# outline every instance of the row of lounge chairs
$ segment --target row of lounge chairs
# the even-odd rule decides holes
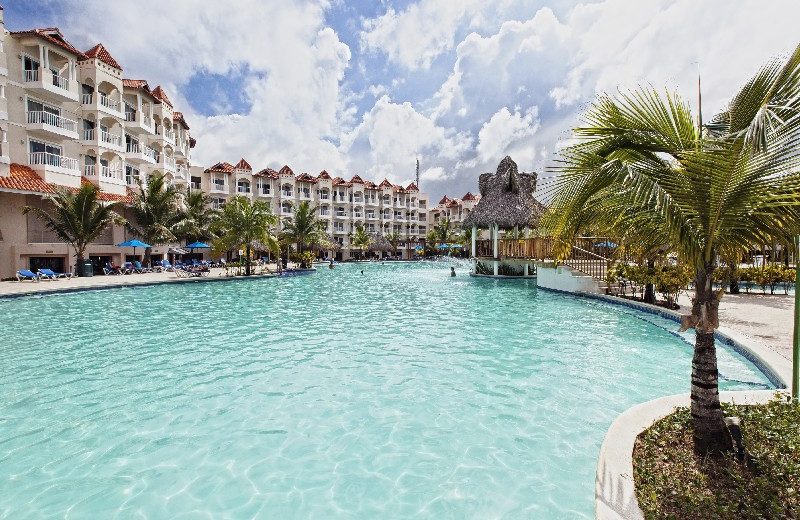
[[[56,280],[60,278],[66,278],[68,279],[72,277],[72,273],[65,273],[55,272],[50,269],[38,269],[36,274],[29,270],[21,270],[17,272],[16,277],[18,281],[28,280],[37,282],[41,280]]]

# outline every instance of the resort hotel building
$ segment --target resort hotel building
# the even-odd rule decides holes
[[[332,176],[324,170],[315,176],[304,173],[296,175],[289,166],[284,166],[278,171],[268,168],[255,172],[244,158],[234,166],[224,161],[204,170],[200,167],[191,167],[191,186],[207,192],[213,197],[214,205],[219,206],[229,198],[237,195],[268,202],[275,214],[282,218],[291,218],[295,207],[305,201],[318,208],[317,215],[336,246],[328,252],[330,258],[345,260],[352,258],[360,251],[351,246],[349,235],[360,225],[370,234],[398,234],[397,250],[407,259],[416,254],[414,249],[424,239],[428,229],[429,207],[427,194],[421,193],[415,183],[403,186],[393,184],[385,178],[379,185],[355,175],[349,180]]]
[[[431,222],[433,226],[445,219],[449,219],[453,228],[457,229],[460,228],[462,223],[473,210],[481,198],[480,194],[474,196],[471,192],[467,192],[462,198],[456,198],[452,199],[445,195],[431,212]]]
[[[76,254],[32,214],[22,215],[24,206],[48,207],[42,196],[53,193],[55,185],[77,190],[85,182],[99,187],[101,201],[129,201],[129,189],[138,189],[137,179],[145,182],[152,173],[164,174],[167,182],[181,188],[188,186],[209,192],[217,206],[236,194],[267,201],[280,218],[291,218],[293,205],[305,200],[319,206],[318,214],[337,246],[329,254],[345,261],[356,253],[349,248],[348,234],[361,224],[370,233],[399,233],[398,249],[408,258],[428,230],[428,199],[413,183],[403,188],[385,180],[377,186],[354,175],[349,181],[325,173],[295,175],[287,165],[277,172],[268,168],[255,172],[244,159],[235,166],[223,162],[208,168],[191,165],[191,153],[196,143],[190,134],[190,126],[160,86],[153,87],[144,79],[127,79],[121,66],[101,43],[83,51],[74,47],[56,27],[12,32],[5,31],[0,7],[0,279],[13,277],[17,270],[47,268],[60,272],[71,270]],[[88,247],[86,253],[98,272],[107,263],[121,264],[131,257],[132,249],[114,246],[133,237],[121,226],[111,226]],[[152,248],[153,261],[161,260],[180,244],[166,244]]]

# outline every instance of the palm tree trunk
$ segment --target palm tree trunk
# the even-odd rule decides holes
[[[707,263],[697,271],[695,294],[691,319],[695,322],[696,340],[692,365],[691,394],[691,409],[694,443],[694,450],[698,455],[715,454],[732,449],[731,437],[724,423],[719,399],[717,359],[714,336],[714,330],[718,325],[718,301],[714,293],[712,284],[714,267],[712,263]]]
[[[246,276],[250,276],[250,260],[249,262],[250,256],[250,247],[249,243],[248,243],[245,248],[245,257],[243,261],[245,262],[245,272]]]
[[[646,284],[645,292],[643,298],[643,302],[650,304],[656,304],[656,299],[655,292],[653,283]],[[648,268],[648,276],[652,276],[654,272],[655,264],[653,260],[648,260],[647,266]]]
[[[149,268],[150,264],[152,248],[148,247],[146,249],[145,247],[144,264],[147,268],[148,266]]]

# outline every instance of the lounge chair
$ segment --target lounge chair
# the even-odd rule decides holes
[[[126,272],[126,274],[135,273],[140,274],[144,272],[143,269],[138,269],[134,266],[132,262],[126,262],[123,268]]]
[[[134,270],[135,269],[137,273],[144,273],[153,272],[152,268],[147,267],[143,267],[140,261],[139,262],[138,260],[133,262],[134,266]]]
[[[167,260],[165,259],[161,261],[161,269],[167,271],[175,271],[175,267]]]
[[[16,275],[18,281],[29,280],[37,282],[41,279],[38,275],[29,270],[19,270]]]
[[[51,279],[64,278],[71,278],[72,274],[71,272],[69,273],[55,272],[50,269],[43,269],[38,269],[38,274],[43,277]]]

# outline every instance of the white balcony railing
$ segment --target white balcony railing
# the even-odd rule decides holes
[[[69,81],[68,79],[57,74],[53,73],[52,75],[53,79],[53,85],[62,89],[67,90],[69,89]]]
[[[175,167],[175,160],[172,158],[165,156],[164,159],[165,166],[168,168],[174,169]]]
[[[95,165],[84,165],[84,175],[88,177],[92,177],[95,176]]]
[[[99,93],[100,104],[114,111],[119,111],[120,102],[112,99],[103,93]]]
[[[101,166],[101,173],[102,177],[116,179],[121,180],[123,179],[122,168],[114,168],[107,166]]]
[[[155,162],[159,162],[159,153],[154,149],[146,145],[142,147],[142,152],[145,156],[149,157],[155,161]]]
[[[141,148],[139,144],[135,143],[128,143],[126,147],[126,152],[129,153],[140,153]]]
[[[33,124],[43,124],[59,128],[73,132],[77,132],[77,123],[74,121],[49,112],[41,111],[29,111],[27,114],[27,122]]]
[[[59,155],[43,152],[33,152],[29,154],[29,165],[43,165],[63,168],[65,169],[78,171],[79,169],[77,159],[67,157]]]
[[[121,136],[110,133],[111,132],[101,131],[101,141],[105,143],[113,146],[120,147],[122,140]]]
[[[164,132],[164,137],[170,140],[174,140],[174,132],[168,129],[165,129]]]
[[[90,93],[83,93],[81,96],[81,103],[85,105],[91,105],[93,101],[93,95]]]
[[[125,114],[125,121],[135,121],[136,119],[136,113],[134,112],[126,111]]]
[[[198,190],[202,189],[201,188],[201,183],[195,182],[191,182],[190,185],[191,189]]]
[[[39,70],[25,70],[24,73],[24,81],[27,82],[34,82],[38,81],[39,77]]]
[[[143,125],[149,127],[153,126],[152,125],[152,121],[150,117],[146,115],[145,114],[142,118]]]

